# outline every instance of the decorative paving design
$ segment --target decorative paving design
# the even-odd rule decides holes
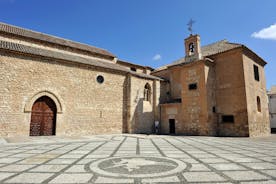
[[[123,178],[121,177],[132,178],[140,178],[157,177],[170,175],[179,173],[184,170],[187,166],[184,162],[175,159],[162,157],[110,157],[112,158],[102,159],[92,163],[89,167],[91,171],[101,175],[108,176],[116,177]]]
[[[35,143],[2,144],[0,147],[0,184],[15,183],[40,183],[44,184],[97,183],[103,184],[108,183],[134,183],[138,184],[155,183],[230,183],[238,184],[255,183],[276,183],[276,134],[270,137],[254,139],[247,138],[243,138],[175,136],[117,135],[108,135],[104,136],[97,136],[82,140],[62,142],[58,141],[49,143],[42,141],[39,144],[39,138],[34,137]]]

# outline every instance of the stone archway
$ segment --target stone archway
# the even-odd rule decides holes
[[[55,135],[56,125],[56,118],[57,108],[55,103],[50,97],[46,96],[42,96],[35,101],[32,107],[31,115],[30,132],[30,136],[46,136]]]
[[[32,107],[36,100],[43,96],[46,96],[50,98],[54,101],[55,104],[57,109],[57,113],[60,114],[62,113],[63,109],[61,103],[59,99],[54,93],[47,91],[42,91],[36,94],[31,98],[28,100],[24,108],[24,112],[26,112],[27,113],[32,111]]]

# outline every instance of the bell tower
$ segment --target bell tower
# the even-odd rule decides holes
[[[197,35],[193,35],[193,29],[192,27],[195,22],[195,21],[191,19],[188,23],[188,31],[190,31],[190,35],[189,37],[185,39],[184,43],[185,47],[185,57],[187,62],[193,61],[194,60],[198,60],[202,59],[201,49],[200,42],[200,36],[196,34]]]
[[[187,38],[186,38],[184,42],[185,42],[185,54],[186,58],[193,58],[193,60],[195,59],[199,60],[202,59],[201,51],[200,40],[200,36],[198,35],[192,35],[192,34]]]

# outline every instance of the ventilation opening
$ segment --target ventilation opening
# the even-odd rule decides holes
[[[196,90],[197,88],[197,83],[191,83],[193,84],[189,84],[189,90]]]
[[[232,115],[223,115],[222,118],[222,123],[234,123],[234,116]]]

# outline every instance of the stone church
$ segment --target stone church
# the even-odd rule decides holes
[[[86,135],[124,133],[154,133],[157,127],[159,133],[166,134],[228,136],[263,136],[269,134],[269,120],[264,71],[265,61],[244,45],[231,43],[225,40],[201,47],[199,35],[191,35],[184,41],[185,49],[185,57],[165,66],[155,69],[121,60],[109,51],[80,43],[10,25],[0,22],[0,136],[29,136],[70,135]]]

